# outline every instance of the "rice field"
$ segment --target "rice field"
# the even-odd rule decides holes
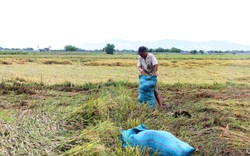
[[[122,149],[121,131],[137,126],[142,123],[150,129],[168,131],[197,149],[193,154],[194,156],[213,155],[223,156],[227,155],[234,156],[242,156],[249,155],[250,149],[250,55],[200,55],[168,54],[155,54],[159,62],[158,80],[160,93],[163,100],[164,109],[160,111],[157,105],[154,109],[149,109],[147,105],[138,105],[138,74],[136,65],[138,56],[134,54],[120,54],[108,55],[100,53],[28,53],[13,55],[0,54],[0,155],[43,155],[62,156],[85,155],[118,156],[131,155],[135,156],[148,155],[150,150],[141,151],[139,147]],[[182,114],[183,110],[190,115]]]
[[[117,81],[124,80],[131,82],[138,82],[138,71],[136,65],[138,56],[134,54],[124,54],[108,55],[96,53],[94,54],[85,53],[81,54],[73,54],[71,55],[67,53],[63,55],[49,54],[30,54],[18,56],[7,56],[3,55],[0,59],[1,68],[0,69],[1,79],[5,81],[12,79],[21,79],[28,82],[35,82],[39,83],[42,82],[49,85],[58,83],[71,82],[75,84],[105,82],[110,79],[119,80]],[[159,67],[158,76],[159,82],[168,84],[181,83],[219,83],[228,82],[245,83],[250,84],[250,59],[248,55],[201,55],[196,56],[192,55],[180,55],[158,54],[156,56],[159,60]],[[236,56],[233,60],[232,56]]]

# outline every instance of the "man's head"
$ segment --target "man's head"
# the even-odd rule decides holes
[[[138,50],[137,54],[141,55],[140,54],[147,51],[147,48],[144,46],[140,46],[138,49]]]
[[[140,46],[138,49],[138,50],[137,54],[144,58],[148,57],[147,56],[147,48],[144,46]]]

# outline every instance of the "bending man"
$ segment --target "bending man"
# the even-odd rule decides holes
[[[140,74],[147,75],[152,75],[150,76],[156,75],[156,73],[158,69],[158,62],[156,58],[152,53],[148,53],[147,50],[147,48],[143,46],[140,46],[138,49],[138,53],[136,54],[140,55],[139,59],[137,64]],[[158,89],[158,87],[157,82],[154,89],[154,94],[157,101],[159,105],[160,109],[163,109],[162,102]]]

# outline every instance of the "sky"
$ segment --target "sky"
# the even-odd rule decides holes
[[[249,20],[250,10],[250,0],[0,0],[0,47],[11,48],[24,48],[31,47],[35,49],[51,46],[51,49],[62,49],[66,45],[76,45],[87,42],[96,43],[106,41],[114,38],[132,41],[142,41],[146,42],[155,41],[163,39],[169,39],[195,41],[211,41],[209,40],[228,41],[245,45],[250,45],[250,24]]]

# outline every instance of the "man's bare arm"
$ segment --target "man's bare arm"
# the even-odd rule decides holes
[[[158,64],[156,64],[155,66],[154,64],[154,69],[152,74],[155,75],[158,69]]]

